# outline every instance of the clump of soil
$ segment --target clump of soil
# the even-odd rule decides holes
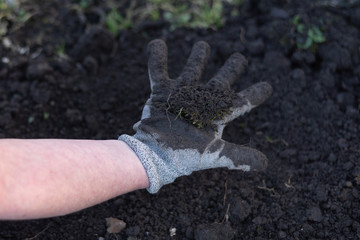
[[[180,118],[200,128],[210,127],[215,128],[214,121],[222,119],[228,112],[232,104],[232,100],[235,96],[235,91],[224,89],[214,89],[203,86],[180,86],[182,87],[174,88],[169,97],[167,103],[167,110],[177,116],[176,118]]]

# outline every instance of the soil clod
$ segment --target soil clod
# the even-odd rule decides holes
[[[168,100],[168,110],[172,113],[176,115],[176,118],[180,118],[189,122],[199,128],[203,128],[208,126],[215,127],[213,121],[220,120],[228,113],[230,108],[232,105],[232,100],[235,96],[235,92],[231,90],[214,89],[201,86],[182,86],[173,90]]]

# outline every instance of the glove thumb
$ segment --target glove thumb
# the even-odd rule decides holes
[[[231,143],[223,141],[223,148],[219,156],[220,158],[224,157],[231,160],[233,164],[225,166],[231,169],[247,171],[263,171],[267,168],[268,160],[266,156],[261,152],[257,150],[252,148]]]

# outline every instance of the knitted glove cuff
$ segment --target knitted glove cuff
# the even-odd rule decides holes
[[[162,160],[152,149],[142,142],[135,138],[131,136],[123,134],[117,139],[126,143],[136,154],[141,162],[147,173],[148,179],[149,177],[150,186],[151,187],[147,188],[148,192],[152,194],[158,192],[161,187],[166,184],[171,183],[175,180],[178,175],[177,171],[169,166],[166,161]]]

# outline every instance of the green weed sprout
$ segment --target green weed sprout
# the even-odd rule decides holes
[[[223,19],[222,15],[223,7],[222,3],[218,1],[215,1],[212,6],[205,4],[204,5],[200,6],[200,14],[194,16],[194,20],[192,24],[195,27],[212,28],[216,28],[214,29],[221,27],[223,24]]]
[[[106,15],[105,23],[106,27],[110,30],[108,31],[112,32],[115,36],[120,29],[124,29],[131,28],[133,25],[132,21],[128,16],[124,17],[114,8]]]
[[[10,4],[8,3],[4,0],[0,0],[0,38],[8,33],[9,29],[8,28],[9,26],[8,21],[10,20],[12,23],[11,30],[14,30],[20,28],[24,24],[31,18],[32,14],[23,9],[18,2],[14,2],[14,4]]]
[[[290,23],[294,25],[296,28],[297,35],[296,38],[296,43],[298,48],[301,49],[309,49],[311,46],[313,50],[315,53],[317,49],[317,44],[323,43],[327,40],[323,33],[319,27],[315,25],[310,23],[306,25],[302,22],[301,21],[301,16],[297,13],[290,21]]]
[[[79,3],[80,7],[83,9],[85,9],[89,7],[93,1],[94,0],[81,0]]]
[[[62,40],[60,44],[56,47],[56,53],[60,56],[64,56],[65,54],[65,40]]]
[[[151,16],[150,19],[157,20],[162,17],[170,23],[170,30],[174,30],[179,27],[198,28],[208,28],[217,29],[222,26],[224,22],[223,9],[223,1],[219,0],[192,0],[185,3],[181,3],[180,1],[172,0],[148,0],[146,6],[146,13]],[[242,0],[227,0],[227,2],[236,6],[242,4]]]

